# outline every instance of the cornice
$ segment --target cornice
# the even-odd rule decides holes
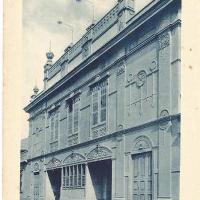
[[[137,17],[137,13],[135,17],[134,15],[135,20],[131,21],[129,25],[120,32],[113,38],[102,47],[100,48],[81,63],[64,77],[47,90],[41,93],[37,98],[24,108],[25,111],[28,112],[40,102],[44,100],[50,95],[56,91],[57,89],[61,87],[74,77],[76,75],[86,68],[91,64],[97,59],[108,51],[112,49],[112,48],[123,40],[127,37],[139,27],[145,23],[149,20],[168,6],[173,2],[177,2],[179,0],[161,0],[163,1],[158,1],[156,4],[152,5],[146,7],[146,13]]]
[[[151,121],[129,128],[120,130],[106,135],[99,138],[94,139],[68,147],[61,149],[58,150],[54,152],[44,154],[40,156],[35,157],[28,159],[28,162],[35,160],[40,159],[44,157],[53,156],[66,152],[72,151],[79,148],[85,147],[92,144],[96,144],[102,141],[104,141],[110,139],[115,138],[119,136],[125,135],[131,132],[133,132],[142,129],[147,128],[151,126],[157,125],[159,128],[160,123],[167,122],[165,121],[170,121],[176,119],[181,119],[181,115],[179,112],[178,114],[166,116],[164,117],[160,117]]]

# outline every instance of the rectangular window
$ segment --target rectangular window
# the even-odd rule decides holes
[[[53,112],[55,113],[51,113],[50,120],[50,151],[52,152],[57,150],[58,148],[58,143],[59,127],[59,113],[57,112]]]
[[[99,124],[98,123],[98,91],[99,90],[93,92],[93,125]]]
[[[78,101],[74,103],[74,133],[78,133],[78,127],[79,123],[78,125],[79,121],[79,102]]]
[[[68,134],[69,136],[74,134],[78,133],[79,121],[79,98],[75,98],[77,99],[70,99],[68,102]]]
[[[94,126],[100,123],[102,123],[106,121],[107,107],[107,81],[104,81],[95,86],[92,90],[92,125]]]
[[[51,133],[51,142],[57,141],[58,139],[59,125],[58,112],[54,113],[52,113],[50,119],[50,125],[51,131],[50,129]]]
[[[84,188],[85,186],[85,164],[79,164],[77,165],[67,166],[63,168],[63,189],[69,189]]]

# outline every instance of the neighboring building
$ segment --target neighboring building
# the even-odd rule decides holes
[[[129,200],[179,200],[180,150],[180,70],[181,66],[180,47],[180,34],[181,26],[180,13],[181,5],[179,0],[144,0],[145,6],[142,7],[141,0],[118,0],[115,7],[110,10],[102,19],[88,28],[86,34],[75,44],[65,49],[65,53],[53,64],[53,52],[47,52],[48,61],[44,67],[44,90],[38,94],[38,89],[34,87],[34,94],[30,103],[25,107],[25,111],[30,114],[29,123],[28,152],[27,159],[22,158],[21,163],[26,178],[22,179],[22,200],[33,200]]]
[[[25,199],[23,198],[27,196],[27,190],[26,192],[25,183],[26,185],[28,180],[29,182],[29,179],[27,179],[27,175],[29,175],[27,170],[26,170],[28,155],[28,138],[24,138],[26,139],[22,139],[21,142],[20,160],[20,196],[21,198],[19,199]]]

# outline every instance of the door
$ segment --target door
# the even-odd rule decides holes
[[[112,161],[110,160],[106,160],[102,161],[92,162],[88,164],[88,167],[92,183],[92,184],[95,194],[94,200],[110,200],[112,199],[111,195],[112,185]]]
[[[151,152],[147,152],[147,153],[138,154],[134,156],[133,157],[133,198],[131,199],[136,200],[152,200],[152,156]]]

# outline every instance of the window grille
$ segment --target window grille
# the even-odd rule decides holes
[[[69,189],[84,188],[85,186],[85,164],[79,164],[77,165],[67,166],[63,168],[63,183],[62,185],[63,189]]]

